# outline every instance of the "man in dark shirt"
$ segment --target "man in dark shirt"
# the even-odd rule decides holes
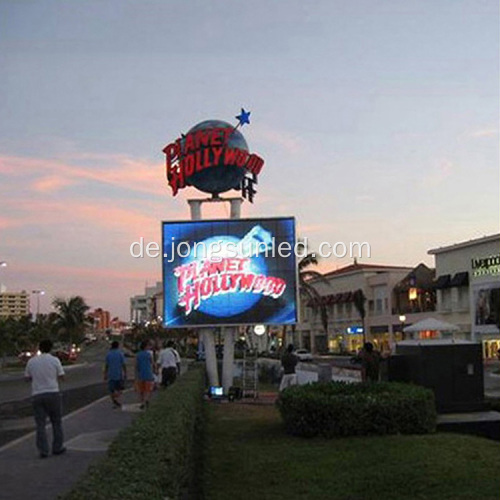
[[[379,380],[380,358],[378,351],[374,350],[373,344],[370,342],[366,342],[362,351],[360,354],[360,357],[362,365],[362,382],[376,382]]]
[[[297,377],[295,371],[296,366],[298,362],[297,356],[293,354],[294,347],[291,343],[287,348],[286,353],[282,357],[281,362],[284,372],[279,388],[280,392],[289,387],[297,384]]]

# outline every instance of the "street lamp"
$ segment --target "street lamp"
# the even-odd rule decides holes
[[[37,297],[37,308],[36,317],[37,321],[39,317],[40,303],[40,295],[44,295],[46,291],[42,290],[32,290],[32,293],[36,295]]]
[[[406,317],[405,315],[399,315],[399,320],[401,324],[401,337],[403,341],[404,339],[404,329],[405,325]]]

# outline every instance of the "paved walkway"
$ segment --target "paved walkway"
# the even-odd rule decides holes
[[[108,396],[103,398],[64,417],[63,422],[67,452],[63,455],[40,459],[36,449],[34,432],[30,433],[0,448],[0,500],[22,500],[26,499],[51,500],[70,491],[79,478],[84,474],[90,464],[104,456],[109,445],[121,429],[126,428],[141,411],[137,402],[137,395],[132,391],[127,391],[124,395],[124,405],[122,410],[113,410]],[[51,432],[49,432],[49,442],[51,442]]]

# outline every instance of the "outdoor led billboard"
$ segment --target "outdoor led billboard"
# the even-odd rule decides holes
[[[171,222],[163,222],[162,231],[164,304],[163,322],[166,327],[180,327],[261,324],[291,324],[297,322],[297,271],[295,253],[295,220],[291,218],[271,218],[267,219],[247,219]]]

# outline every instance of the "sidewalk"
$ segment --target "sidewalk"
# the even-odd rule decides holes
[[[104,456],[109,445],[121,429],[126,428],[141,411],[137,403],[137,395],[129,389],[124,395],[124,405],[122,411],[112,409],[109,397],[102,398],[64,417],[63,422],[67,452],[60,456],[50,456],[46,459],[40,459],[35,445],[35,436],[33,432],[7,444],[0,449],[0,500],[20,500],[32,498],[39,500],[52,500],[70,491],[79,478],[85,473],[89,465]],[[51,431],[49,431],[49,444],[51,441]]]

